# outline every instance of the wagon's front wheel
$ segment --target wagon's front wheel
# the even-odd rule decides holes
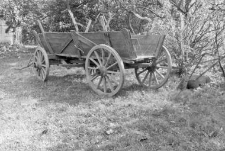
[[[155,61],[154,60],[152,66],[148,67],[140,68],[135,68],[135,75],[138,81],[142,86],[146,86],[153,89],[157,89],[163,86],[167,81],[170,75],[170,73],[172,69],[172,62],[170,54],[168,50],[163,46],[161,50],[157,55]]]
[[[89,52],[86,58],[85,67],[86,74],[87,80],[90,86],[96,93],[100,95],[111,96],[115,95],[122,87],[124,82],[124,65],[122,60],[117,52],[112,48],[104,44],[99,44],[101,45],[94,46]]]
[[[43,48],[39,47],[38,47],[35,52],[34,55],[34,61],[33,65],[34,63],[33,68],[35,73],[38,78],[43,81],[46,81],[49,74],[49,61],[48,56],[46,52]]]

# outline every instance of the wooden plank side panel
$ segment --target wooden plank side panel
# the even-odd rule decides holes
[[[51,32],[47,33],[45,33],[46,38],[48,41],[50,45],[53,50],[54,53],[60,53],[65,46],[67,43],[68,45],[68,40],[69,42],[72,38],[69,32],[67,33],[53,32],[49,33]],[[45,49],[47,50],[45,51],[49,51],[49,50],[44,41],[44,39],[43,34],[39,34],[39,36],[43,44]]]
[[[81,35],[93,42],[98,45],[101,44],[107,44],[108,46],[108,43],[104,36],[104,32],[90,32],[88,33],[80,33]],[[86,56],[91,49],[89,46],[83,43],[81,43],[82,51],[83,49],[84,53],[83,55]]]
[[[110,38],[112,46],[118,53],[122,59],[135,60],[137,57],[135,50],[133,47],[130,35],[127,31],[123,31],[119,32],[110,32]]]
[[[32,30],[33,33],[35,37],[36,42],[42,47],[44,47],[42,42],[41,42],[40,38],[38,34],[35,30]]]
[[[107,32],[85,33],[81,33],[82,35],[92,41],[97,44],[105,44],[110,46],[116,50],[122,59],[134,60],[137,57],[132,44],[129,33],[126,33],[126,31],[115,31],[113,32]],[[85,51],[85,56],[88,52],[89,51],[87,46],[83,45],[83,47]]]
[[[74,46],[75,44],[73,40],[65,49],[62,53],[63,54],[67,54],[80,56],[79,50]]]
[[[49,50],[47,45],[44,39],[43,34],[38,34],[38,35],[40,42],[39,41],[40,44],[45,50],[48,54],[51,54],[50,50]],[[53,49],[53,51],[54,51],[54,50]]]
[[[142,35],[136,36],[138,35],[131,37],[137,39],[138,41],[138,43],[133,43],[135,46],[135,44],[140,46],[137,46],[137,48],[140,48],[136,50],[137,55],[140,56],[154,56],[162,47],[164,41],[165,35],[151,34],[147,34],[149,35]]]
[[[72,36],[71,32],[62,32],[64,33],[56,32],[52,32],[50,33],[44,33],[46,34],[46,38],[49,42],[49,43],[52,48],[54,52],[54,53],[59,54],[62,50],[68,43],[71,39],[75,39]],[[107,44],[106,39],[105,41],[104,34],[102,33],[80,33],[81,35],[97,44]],[[75,36],[76,42],[72,41],[65,49],[63,52],[64,53],[68,54],[77,55],[79,50],[74,46],[79,38],[77,38]],[[84,51],[83,55],[85,55],[85,57],[92,47],[86,44],[81,42],[78,47]],[[39,34],[40,39],[46,51],[49,52],[47,45],[45,44],[43,34]],[[78,36],[77,34],[76,36]]]
[[[82,41],[82,37],[79,37],[79,34],[92,42],[96,44],[105,44],[110,46],[114,48],[118,53],[122,59],[135,60],[137,57],[135,50],[132,43],[131,37],[129,32],[125,30],[121,30],[123,31],[109,32],[93,32],[85,33],[73,34],[73,32],[61,33],[45,33],[46,37],[54,52],[54,53],[58,54],[62,52],[62,54],[65,54],[78,55],[79,50],[74,45],[78,43],[73,41],[78,39]],[[86,56],[93,46],[83,42],[79,42],[79,49],[83,50],[82,56]],[[47,46],[46,46],[44,42],[42,42],[45,49],[47,50],[45,51],[49,51]],[[42,34],[39,34],[41,41],[45,40],[44,39]],[[78,38],[77,38],[73,36],[78,36]],[[63,47],[65,50],[62,51]],[[69,44],[67,42],[71,41]],[[73,40],[72,42],[71,40],[72,38]]]
[[[107,44],[108,41],[106,39],[104,35],[106,32],[91,32],[87,33],[80,33],[81,35],[92,41],[97,44]]]

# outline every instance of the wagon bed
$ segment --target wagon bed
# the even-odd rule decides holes
[[[171,58],[169,52],[163,45],[165,35],[149,33],[145,35],[131,35],[129,31],[125,29],[120,31],[104,32],[98,32],[78,33],[74,31],[68,32],[43,32],[39,34],[35,34],[40,47],[38,47],[34,55],[34,68],[38,77],[44,81],[47,79],[49,72],[49,66],[55,64],[62,65],[68,67],[75,67],[84,66],[86,72],[87,80],[92,89],[99,94],[111,96],[116,94],[122,87],[124,82],[124,69],[133,68],[135,69],[135,74],[139,83],[144,86],[147,86],[154,89],[159,88],[165,84],[169,76],[171,69]]]
[[[39,44],[46,50],[48,54],[54,54],[68,56],[78,57],[83,56],[81,57],[86,57],[88,53],[93,46],[101,44],[105,44],[114,48],[123,60],[137,60],[140,58],[153,56],[155,52],[158,52],[162,45],[165,37],[164,35],[160,35],[150,34],[144,36],[142,35],[135,35],[131,37],[128,31],[124,29],[123,31],[107,32],[99,32],[79,33],[79,34],[74,31],[68,32],[54,32],[46,33],[39,34]],[[51,48],[48,47],[44,38],[43,34],[45,34],[46,39],[49,44]],[[153,51],[146,51],[148,50],[155,50]]]

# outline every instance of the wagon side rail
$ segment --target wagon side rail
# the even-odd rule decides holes
[[[138,57],[153,56],[157,57],[162,49],[165,38],[165,35],[156,34],[152,33],[149,33],[145,35],[132,35],[131,40],[136,52]]]
[[[37,41],[39,44],[40,45],[43,47],[44,47],[44,44],[46,46],[50,54],[54,54],[54,52],[51,46],[48,41],[47,37],[46,36],[46,32],[45,32],[43,27],[40,21],[38,20],[37,22],[42,34],[43,34],[43,43],[41,40],[39,36],[36,31],[33,32]]]

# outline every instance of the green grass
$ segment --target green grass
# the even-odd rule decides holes
[[[0,150],[9,151],[17,150],[22,151],[72,151],[76,150],[81,151],[107,151],[111,150],[120,151],[192,151],[220,151],[225,150],[225,99],[223,89],[215,86],[211,87],[207,87],[193,91],[186,90],[182,92],[175,90],[178,79],[174,78],[170,79],[166,86],[156,91],[143,88],[138,85],[132,71],[127,72],[124,88],[116,96],[109,98],[96,95],[89,87],[85,80],[84,71],[80,68],[67,69],[60,67],[52,66],[48,82],[44,83],[39,81],[32,73],[30,69],[20,71],[12,69],[15,67],[25,65],[28,57],[24,55],[19,58],[6,58],[1,60],[0,87]]]

